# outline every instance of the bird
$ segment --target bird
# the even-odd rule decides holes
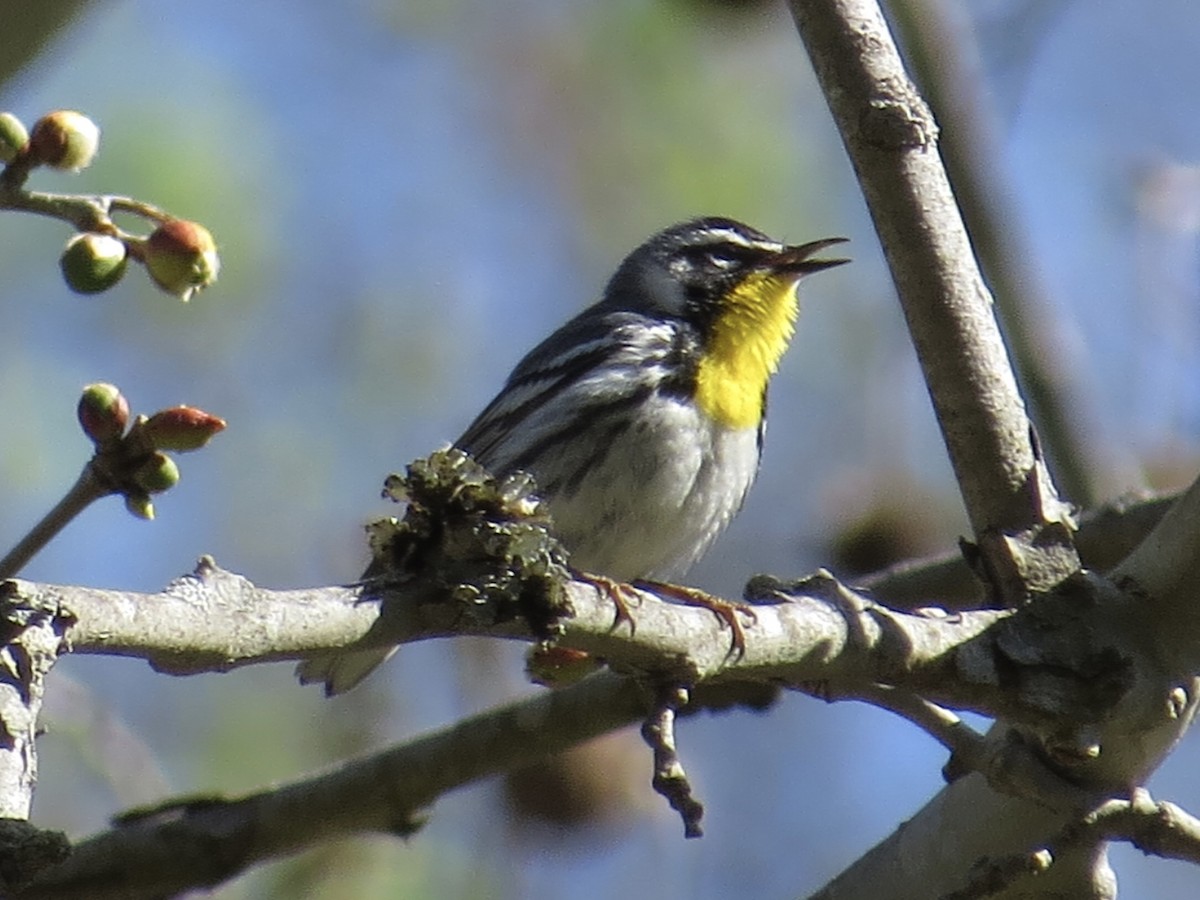
[[[623,259],[597,302],[577,314],[530,351],[511,372],[501,390],[454,443],[497,477],[519,470],[531,474],[550,512],[553,532],[568,550],[572,566],[607,585],[678,578],[703,555],[740,509],[759,471],[767,418],[767,387],[792,337],[799,310],[797,285],[804,276],[849,262],[815,255],[846,240],[837,236],[790,246],[734,219],[709,215],[672,225],[652,235]],[[393,652],[394,648],[347,649],[302,660],[296,672],[303,683],[321,682],[330,696],[351,689]],[[711,606],[702,592],[687,589],[674,595],[715,609],[743,641],[740,628],[730,609]],[[610,590],[622,616],[620,592]]]

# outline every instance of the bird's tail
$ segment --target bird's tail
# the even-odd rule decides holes
[[[296,668],[296,674],[301,684],[323,683],[326,696],[334,696],[352,689],[394,653],[398,648],[394,647],[349,650],[323,654],[301,661]]]

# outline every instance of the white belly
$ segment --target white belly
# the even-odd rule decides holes
[[[577,484],[572,484],[558,471],[532,471],[550,507],[557,533],[571,553],[571,562],[579,569],[625,581],[638,578],[672,578],[681,574],[705,552],[739,509],[757,473],[759,460],[758,429],[730,429],[718,425],[697,409],[657,394],[629,427],[596,444],[593,463]]]

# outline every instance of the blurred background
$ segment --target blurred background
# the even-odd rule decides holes
[[[63,494],[90,452],[73,414],[80,386],[99,379],[118,383],[138,412],[188,402],[228,418],[230,428],[203,452],[181,458],[183,482],[157,501],[157,522],[134,521],[115,498],[91,508],[22,573],[31,579],[155,591],[206,554],[266,587],[348,582],[367,560],[362,523],[389,510],[377,499],[384,475],[456,437],[527,348],[596,296],[620,257],[658,227],[699,213],[735,216],[790,242],[845,234],[855,264],[808,281],[801,328],[774,386],[763,474],[742,515],[688,580],[732,597],[751,573],[801,574],[823,564],[847,575],[905,556],[952,549],[966,526],[935,422],[861,197],[789,16],[781,3],[662,0],[447,2],[215,0],[200,4],[115,0],[84,4],[28,63],[0,38],[0,106],[31,122],[50,108],[81,109],[104,129],[99,161],[79,177],[36,173],[32,188],[131,194],[208,225],[219,242],[224,267],[218,285],[186,306],[156,291],[140,271],[97,298],[71,295],[57,272],[65,225],[24,215],[0,215],[4,350],[0,357],[0,413],[9,424],[0,454],[0,543],[11,545]],[[1068,410],[1095,500],[1191,481],[1200,445],[1198,238],[1200,215],[1200,10],[1192,0],[976,0],[962,5],[953,46],[974,60],[994,198],[1025,262],[1045,357],[1072,384]],[[872,708],[788,696],[768,713],[696,717],[679,728],[684,759],[707,810],[704,839],[685,842],[678,820],[648,787],[650,759],[635,733],[614,735],[579,752],[570,775],[546,771],[445,796],[416,838],[351,840],[252,871],[215,897],[615,897],[786,897],[817,889],[938,791],[944,753],[912,726]],[[185,679],[157,675],[136,661],[69,657],[58,666],[48,694],[35,822],[83,837],[120,809],[181,793],[249,790],[439,726],[525,691],[520,648],[460,641],[407,648],[362,688],[332,702],[296,685],[286,664]],[[1194,897],[1196,870],[1116,847],[1113,861],[1128,896]],[[1192,735],[1149,785],[1162,798],[1200,809],[1200,745]],[[0,18],[15,30],[37,5],[0,0]]]

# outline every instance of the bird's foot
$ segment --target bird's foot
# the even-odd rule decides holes
[[[731,643],[729,655],[736,655],[737,659],[744,657],[746,648],[746,634],[738,614],[744,615],[752,622],[757,621],[757,616],[752,607],[747,604],[728,601],[696,588],[666,583],[647,581],[635,581],[634,586],[645,588],[655,593],[688,605],[700,607],[710,610],[731,629]]]
[[[629,625],[631,637],[636,632],[636,623],[631,612],[630,601],[635,599],[636,595],[633,586],[601,575],[580,572],[576,575],[582,580],[590,582],[606,595],[616,608],[612,627],[614,631],[623,621]]]

